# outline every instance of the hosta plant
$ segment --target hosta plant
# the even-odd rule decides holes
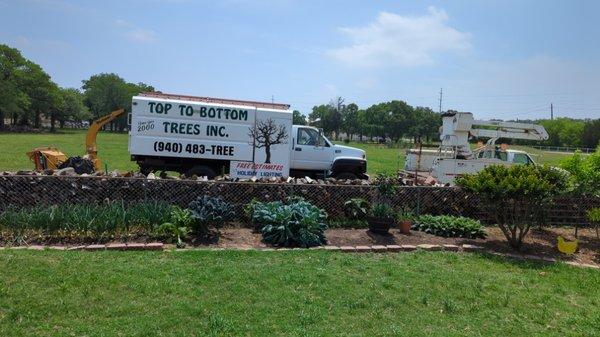
[[[254,206],[253,217],[253,221],[259,226],[264,242],[273,245],[287,247],[292,246],[309,247],[322,245],[327,243],[324,232],[327,228],[325,221],[327,215],[323,210],[302,199],[295,198],[285,203],[280,202],[258,203]]]

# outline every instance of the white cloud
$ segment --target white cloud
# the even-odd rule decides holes
[[[434,63],[434,56],[439,53],[450,52],[463,52],[471,49],[470,34],[461,32],[447,25],[448,17],[445,11],[429,6],[427,15],[412,17],[382,11],[374,22],[365,27],[347,28],[340,28],[341,32],[349,37],[352,42],[350,46],[329,50],[328,55],[344,63],[354,66],[372,67],[388,65],[403,66],[416,66]]]
[[[152,43],[158,41],[158,37],[155,31],[149,29],[145,29],[137,27],[131,23],[121,19],[115,21],[115,27],[126,31],[122,35],[131,41],[138,43],[145,43],[143,44]]]
[[[132,41],[142,43],[151,43],[155,42],[159,39],[158,38],[155,32],[151,30],[149,30],[137,28],[137,29],[132,30],[124,34],[126,37]]]

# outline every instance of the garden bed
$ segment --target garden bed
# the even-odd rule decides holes
[[[453,245],[472,244],[484,247],[487,251],[503,253],[516,253],[508,245],[503,233],[497,227],[486,227],[487,239],[445,238],[412,230],[410,235],[400,234],[398,229],[392,229],[389,235],[381,235],[372,233],[364,229],[328,229],[325,233],[329,245],[338,246],[404,245],[435,244],[440,245],[449,244]],[[520,253],[590,264],[600,265],[600,239],[596,238],[594,230],[589,228],[579,229],[579,238],[580,242],[578,251],[572,256],[559,253],[556,247],[557,237],[560,235],[569,239],[573,239],[574,228],[564,227],[549,227],[542,229],[532,229],[530,235],[526,238],[523,248]],[[186,240],[189,247],[210,247],[243,249],[248,248],[263,248],[272,247],[262,242],[261,234],[239,225],[222,228],[219,236],[215,234],[203,240],[190,238]],[[146,242],[155,241],[156,238],[131,233],[116,240],[109,237],[99,241],[90,238],[84,241],[80,238],[30,237],[27,243],[31,245],[66,245],[71,246],[80,244],[122,242]],[[8,245],[5,241],[0,245]]]
[[[507,244],[506,239],[498,228],[492,227],[486,227],[487,239],[481,239],[445,238],[428,234],[422,232],[412,231],[410,235],[403,235],[396,229],[391,230],[389,235],[380,235],[372,233],[364,229],[330,229],[325,232],[329,245],[336,246],[402,245],[436,244],[440,245],[449,244],[459,245],[466,244],[472,244],[484,247],[488,251],[504,253],[516,253]],[[600,240],[596,238],[595,233],[592,229],[585,228],[579,230],[579,237],[580,243],[578,252],[570,257],[557,251],[556,244],[558,234],[571,240],[573,236],[573,228],[551,227],[543,229],[533,229],[526,239],[521,253],[526,254],[572,261],[582,263],[600,265]],[[222,228],[219,239],[211,242],[196,242],[194,246],[208,246],[224,248],[261,248],[270,247],[261,241],[261,235],[247,228],[231,227]]]

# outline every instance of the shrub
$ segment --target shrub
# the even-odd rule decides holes
[[[327,214],[321,209],[302,199],[295,198],[290,200],[289,199],[287,205],[279,201],[275,202],[264,203],[256,202],[253,207],[253,222],[258,224],[265,243],[284,247],[292,246],[309,247],[322,245],[327,243],[324,233],[328,226],[324,223]]]
[[[443,215],[439,216],[427,215],[422,215],[415,218],[412,229],[439,236],[446,237],[456,237],[473,239],[478,238],[485,238],[484,226],[478,221],[473,219],[462,217],[447,216]]]
[[[344,212],[347,217],[353,220],[364,220],[370,214],[371,208],[371,204],[366,200],[362,198],[354,198],[347,200],[344,204]]]
[[[574,186],[576,192],[583,194],[588,194],[598,196],[600,196],[600,145],[595,152],[584,158],[579,151],[565,159],[561,164],[561,168],[567,170],[571,175],[571,180]]]
[[[190,211],[194,229],[199,234],[204,235],[208,234],[211,226],[219,230],[222,225],[226,222],[232,220],[235,216],[234,208],[231,204],[224,201],[221,198],[204,195],[191,202],[188,207]]]
[[[563,170],[546,166],[518,165],[508,167],[497,165],[492,165],[474,175],[465,175],[457,179],[457,185],[469,192],[477,194],[482,204],[494,219],[513,248],[520,249],[524,238],[528,233],[532,224],[536,223],[541,224],[554,197],[569,190],[569,174]]]

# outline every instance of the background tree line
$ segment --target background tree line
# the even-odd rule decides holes
[[[97,74],[82,82],[81,90],[77,88],[60,88],[39,65],[23,57],[19,50],[10,47],[6,45],[0,45],[0,129],[4,129],[7,123],[16,126],[31,126],[39,129],[42,125],[42,118],[48,119],[51,131],[55,131],[57,125],[63,128],[67,121],[91,121],[119,108],[124,108],[131,111],[131,97],[143,91],[154,91],[153,87],[143,83],[129,83],[115,74]],[[110,125],[111,130],[123,130],[127,129],[126,116],[124,115]]]
[[[553,119],[547,119],[528,121],[540,124],[545,128],[549,136],[548,140],[539,142],[535,141],[514,141],[511,143],[526,145],[536,145],[581,148],[596,148],[600,143],[600,119],[589,119],[585,120],[568,118],[557,118]]]
[[[415,142],[422,141],[434,141],[438,139],[438,132],[441,125],[441,115],[426,107],[414,107],[403,101],[396,100],[375,104],[365,109],[360,109],[357,104],[353,103],[346,104],[343,98],[337,97],[328,104],[314,106],[307,119],[298,111],[294,111],[294,124],[309,124],[321,128],[338,141],[343,133],[347,139],[353,137],[363,140],[390,139],[395,142],[405,139],[410,139]]]

